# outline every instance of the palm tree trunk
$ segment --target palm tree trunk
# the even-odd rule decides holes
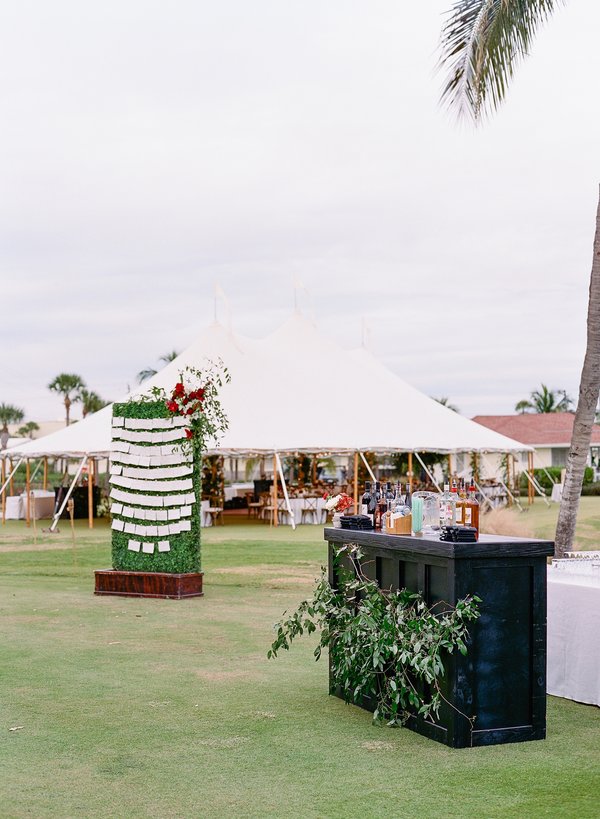
[[[71,401],[67,395],[64,400],[65,407],[66,411],[66,426],[69,426],[70,422],[70,409]]]
[[[589,453],[591,437],[600,390],[600,200],[597,215],[589,296],[587,326],[587,347],[581,377],[578,403],[574,421],[571,444],[568,456],[565,481],[559,513],[555,539],[557,556],[561,557],[572,548],[585,467]]]

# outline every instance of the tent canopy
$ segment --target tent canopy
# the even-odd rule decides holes
[[[207,360],[221,358],[231,373],[231,382],[223,387],[221,399],[229,420],[229,429],[214,452],[233,455],[280,453],[349,453],[357,450],[377,452],[512,452],[528,450],[526,446],[476,423],[441,405],[402,380],[365,349],[348,351],[323,335],[301,315],[294,315],[272,334],[260,340],[235,335],[216,322],[207,328],[194,343],[158,373],[121,400],[125,401],[148,392],[155,385],[170,391],[187,365],[202,369]],[[110,452],[112,407],[108,406],[83,420],[42,438],[24,443],[2,453],[4,457],[74,456],[108,456]]]

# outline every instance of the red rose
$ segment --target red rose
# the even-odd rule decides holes
[[[193,407],[189,407],[187,410],[187,415],[191,415],[193,413],[194,409]]]
[[[183,397],[182,402],[183,405],[187,405],[189,400],[187,397]]]
[[[175,386],[174,393],[177,395],[183,395],[185,390],[184,391],[184,386],[182,382],[178,382]]]
[[[188,439],[191,439],[193,436],[193,431],[190,429],[186,429],[185,431],[187,440]]]
[[[201,389],[197,390],[197,398],[201,400],[203,400],[204,395],[205,391],[203,388],[199,388]]]
[[[177,413],[179,408],[178,407],[177,403],[174,401],[167,401],[166,404],[168,411],[172,413]]]

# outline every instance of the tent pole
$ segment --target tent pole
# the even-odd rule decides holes
[[[452,461],[452,457],[451,453],[448,453],[448,479],[450,483],[452,482],[453,466]]]
[[[312,483],[313,487],[316,486],[317,459],[317,455],[313,453],[312,466]]]
[[[93,481],[94,477],[93,460],[90,456],[88,459],[88,527],[92,530],[94,524],[93,517]]]
[[[30,480],[30,461],[28,457],[26,460],[26,526],[29,527],[31,519],[31,500],[30,489],[31,485]]]
[[[408,451],[408,470],[409,486],[412,494],[413,482],[413,453]]]
[[[533,487],[532,483],[533,479],[533,462],[532,453],[528,451],[528,504],[531,505],[533,504]]]
[[[291,506],[288,494],[287,489],[280,458],[278,453],[276,453],[276,458],[278,470],[281,481],[283,491],[287,509],[290,516],[291,524],[293,530],[295,530],[296,526],[294,518],[294,514]]]
[[[277,456],[274,452],[273,459],[273,489],[272,487],[273,495],[273,514],[272,518],[273,524],[276,528],[278,525],[278,499],[277,476]]]
[[[48,459],[46,455],[44,458],[44,464],[43,483],[43,487],[44,491],[47,491],[48,475]]]
[[[9,459],[9,476],[3,482],[2,488],[0,489],[0,493],[4,496],[7,485],[11,484],[10,485],[10,492],[12,496],[13,492],[13,477],[22,462],[23,458],[20,458],[13,470],[13,463],[12,459]]]
[[[69,489],[58,511],[54,516],[52,523],[48,531],[53,532],[55,529],[60,518],[75,487],[76,483],[80,476],[87,456],[83,456]]]
[[[6,493],[2,492],[1,502],[2,508],[2,525],[4,525],[6,520],[6,501],[5,494]],[[1,477],[2,483],[3,485],[5,480],[6,474],[6,459],[2,458],[1,473]]]
[[[420,456],[418,452],[415,451],[415,456],[430,479],[436,488],[438,492],[442,491],[433,474],[428,468]]]
[[[362,450],[359,454],[362,459],[369,474],[373,482],[376,482],[376,478]]]
[[[354,454],[354,490],[353,494],[354,498],[354,514],[359,514],[358,507],[358,496],[359,492],[358,487],[358,451],[355,451]]]

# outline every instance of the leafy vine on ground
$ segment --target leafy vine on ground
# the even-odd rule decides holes
[[[320,631],[320,640],[313,654],[318,661],[324,648],[328,648],[333,688],[338,690],[347,702],[360,704],[375,703],[374,720],[387,722],[390,726],[403,724],[412,713],[427,719],[438,714],[443,696],[439,683],[444,674],[443,656],[457,651],[467,655],[468,624],[478,619],[480,598],[471,595],[458,601],[455,606],[442,603],[429,608],[421,595],[405,590],[381,590],[377,583],[364,575],[361,566],[362,551],[356,544],[346,544],[336,552],[336,571],[340,587],[336,589],[329,582],[324,568],[311,599],[303,601],[294,612],[276,624],[277,634],[267,656],[276,657],[281,650],[289,650],[296,637]],[[339,563],[343,552],[349,559],[353,571],[344,570]]]

